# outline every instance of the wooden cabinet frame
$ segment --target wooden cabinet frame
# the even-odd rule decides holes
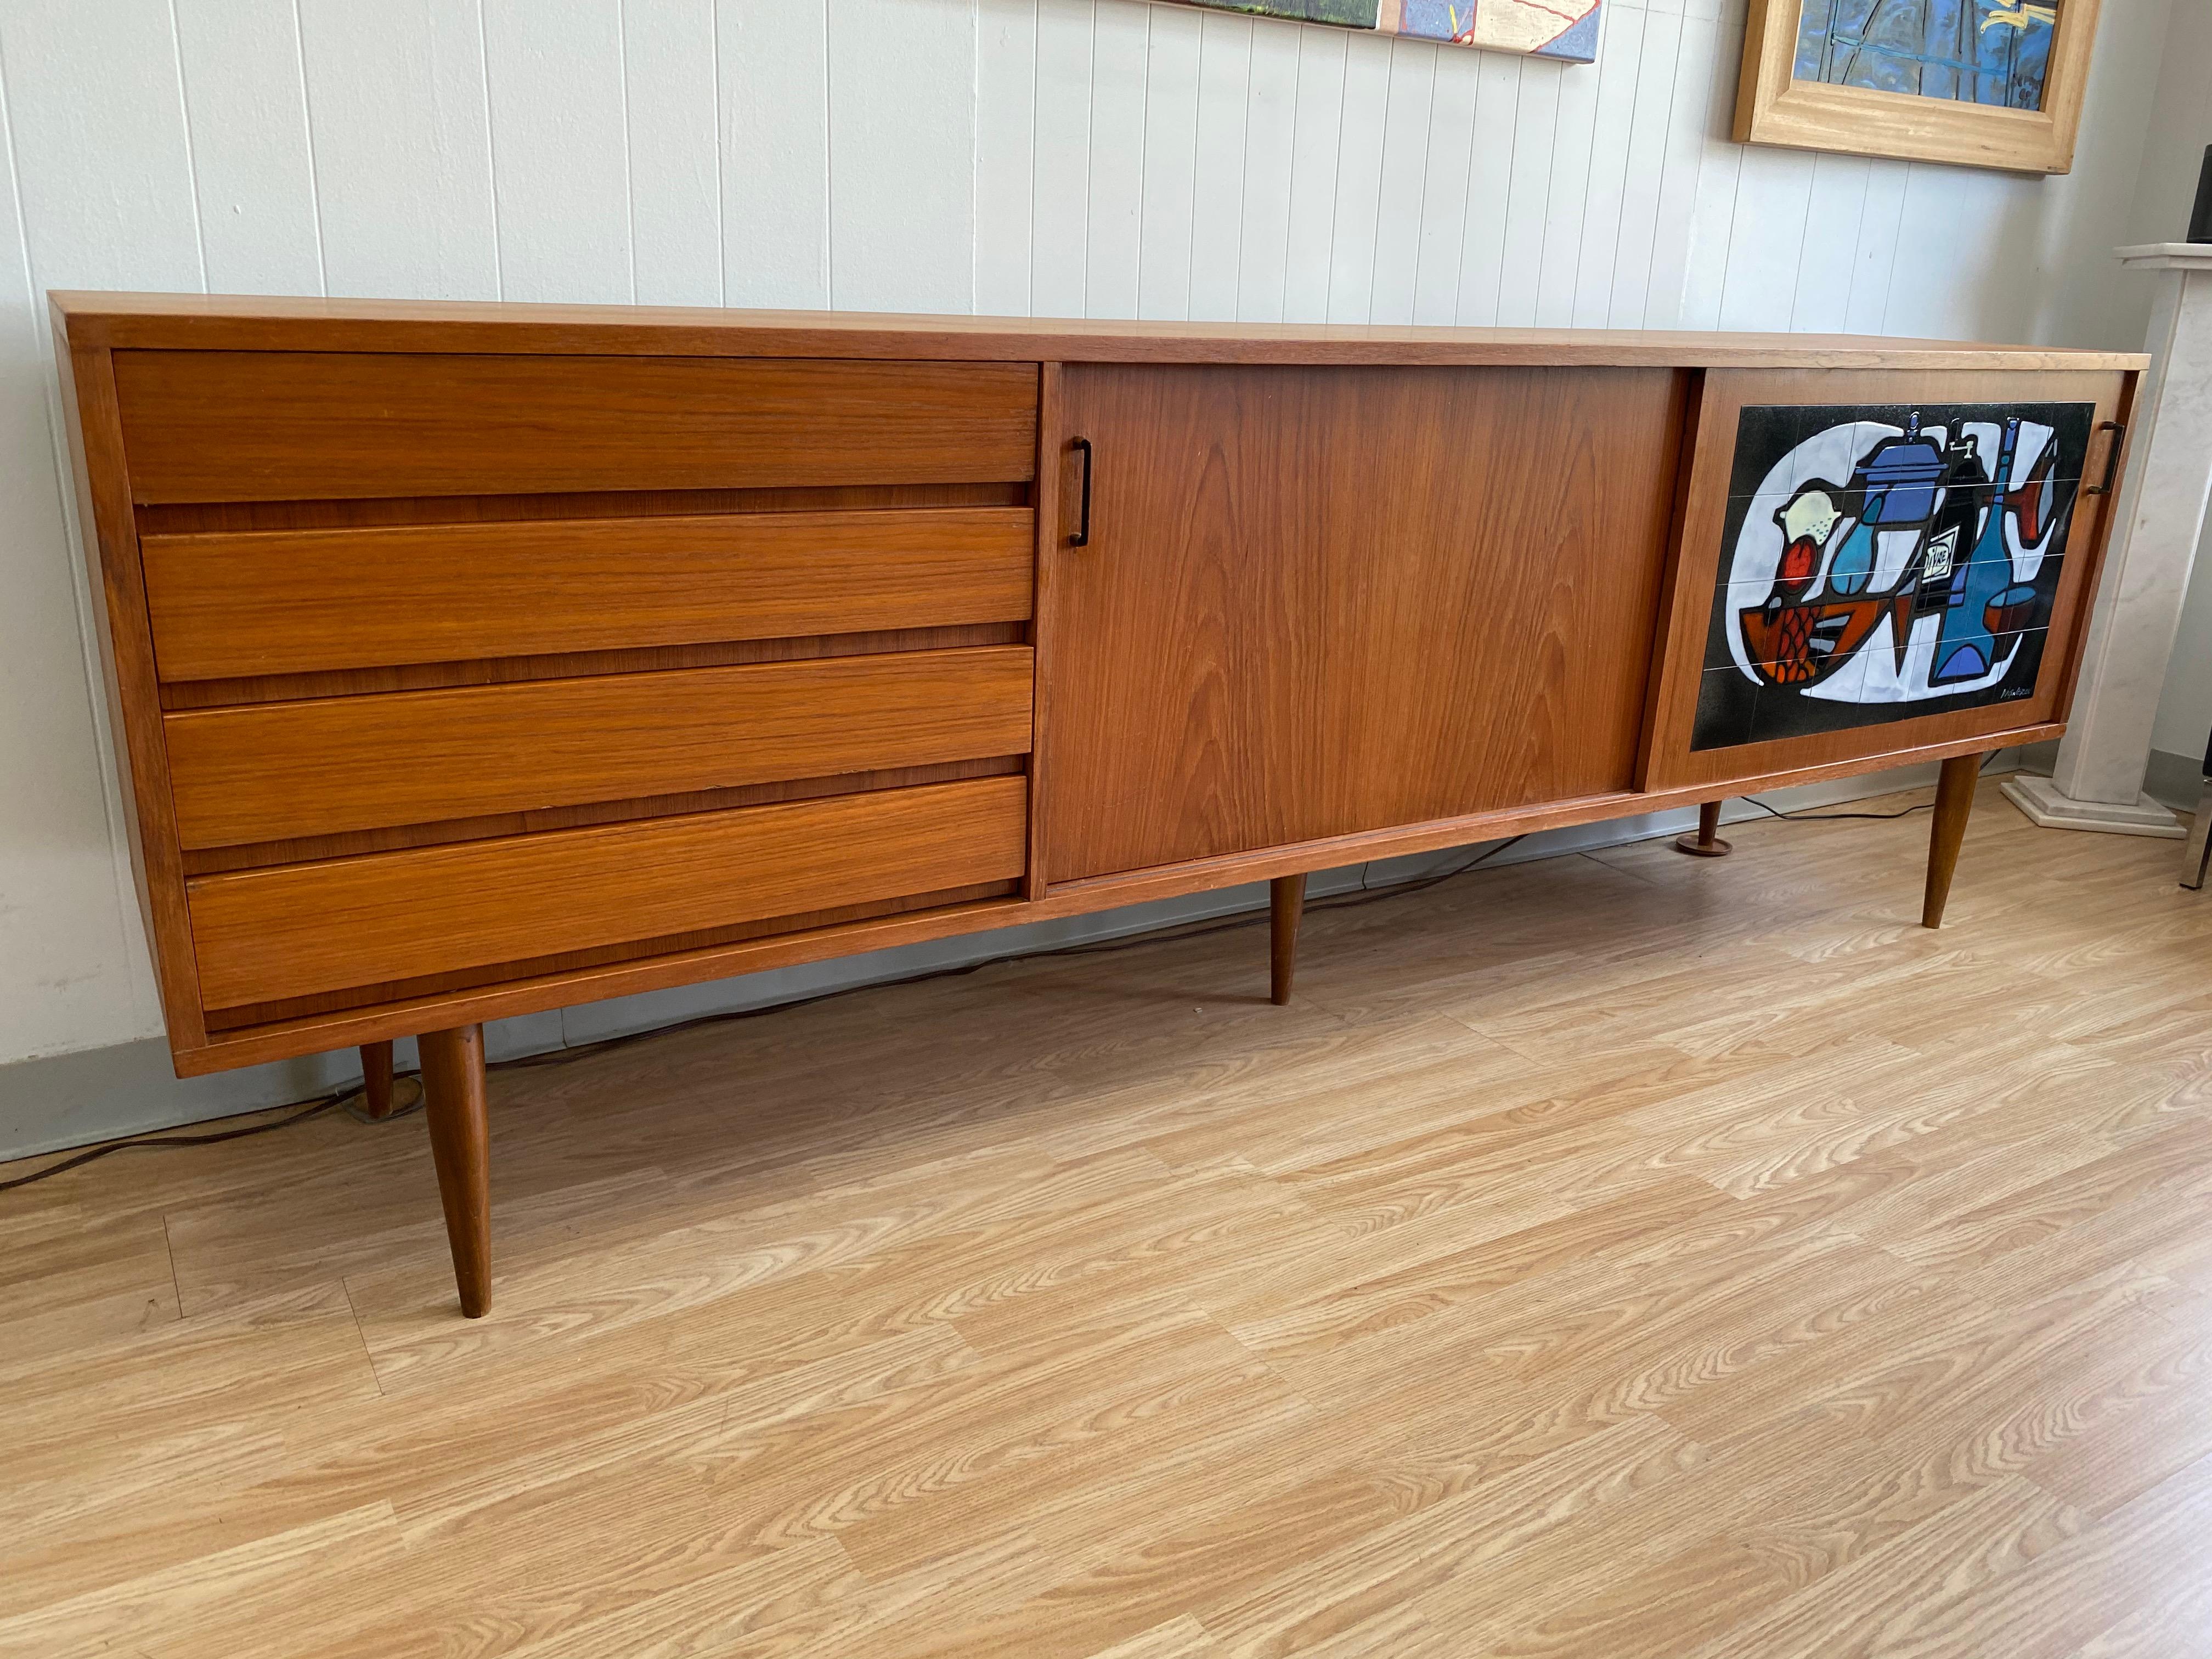
[[[2084,514],[2033,700],[1812,738],[1694,752],[1687,746],[1737,414],[1747,403],[2078,393],[2116,423],[2094,465],[2116,468],[2138,356],[1810,337],[1120,324],[585,307],[54,295],[55,334],[137,878],[177,1072],[185,1076],[356,1044],[382,1097],[392,1038],[422,1036],[439,1167],[466,1311],[489,1297],[481,1028],[483,1021],[1261,880],[1274,884],[1274,993],[1289,995],[1302,878],[1312,870],[1675,807],[1921,760],[1948,762],[1927,902],[1937,919],[1978,755],[2062,732],[2109,515]],[[1589,488],[1632,490],[1635,510],[1581,520],[1524,489],[1522,530],[1483,536],[1484,495],[1452,479],[1449,443],[1413,447],[1391,535],[1429,561],[1480,560],[1494,588],[1526,550],[1533,580],[1589,581],[1573,524],[1617,526],[1634,615],[1594,633],[1607,658],[1606,765],[1571,773],[1521,765],[1514,786],[1399,794],[1420,810],[1249,814],[1234,834],[1181,842],[1144,868],[1054,869],[1055,814],[1113,811],[1054,769],[1072,723],[1099,715],[1056,671],[1091,627],[1066,562],[1085,486],[1073,391],[1095,367],[1139,367],[1170,390],[1191,368],[1233,368],[1255,396],[1327,400],[1437,370],[1436,408],[1485,431],[1480,389],[1559,374],[1644,388],[1597,446],[1606,398],[1553,399],[1565,426],[1515,453],[1514,478],[1599,453]],[[363,781],[327,812],[286,805],[320,742],[416,769],[400,786]],[[1418,753],[1445,786],[1498,750],[1478,742],[1492,678],[1467,680]],[[1387,665],[1392,604],[1437,653],[1453,635],[1370,583],[1377,616],[1350,659]],[[295,975],[276,920],[298,894],[333,909]],[[1583,714],[1548,658],[1524,675],[1565,744]],[[1528,648],[1553,652],[1585,611],[1563,601],[1523,607]],[[1234,510],[1217,527],[1265,585],[1267,520]],[[543,580],[526,606],[467,586],[497,559]],[[436,973],[389,976],[445,915],[457,930]],[[663,689],[698,733],[636,736]],[[1423,677],[1392,666],[1390,696],[1418,704]],[[1336,488],[1389,489],[1389,468],[1365,465]],[[741,698],[757,695],[774,729],[743,733]],[[389,593],[419,609],[420,628],[388,626]],[[1336,544],[1306,535],[1301,556],[1326,567]],[[1335,672],[1328,696],[1359,696],[1358,672]],[[267,353],[286,353],[307,381],[270,373]],[[688,607],[683,581],[692,568],[714,577]],[[686,427],[693,396],[720,437]],[[190,772],[181,831],[173,765]],[[545,951],[518,955],[542,913]]]

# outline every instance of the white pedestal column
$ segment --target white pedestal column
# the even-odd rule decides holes
[[[2005,795],[2038,825],[2179,838],[2185,831],[2173,814],[2143,793],[2153,726],[2212,486],[2212,245],[2160,244],[2118,250],[2124,265],[2157,272],[2160,284],[2146,344],[2153,360],[2134,406],[2130,462],[2120,489],[2098,601],[2090,623],[2080,682],[2052,779],[2016,775],[2002,786]]]

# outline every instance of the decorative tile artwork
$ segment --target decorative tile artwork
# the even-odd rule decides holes
[[[1702,750],[1849,728],[2030,696],[2033,691],[2094,410],[2090,404],[1746,408],[1741,410],[1692,749]]]
[[[2041,109],[2049,55],[2061,0],[1802,0],[1793,74],[1796,79],[2031,111]]]
[[[1174,0],[1176,3],[1284,20],[1328,24],[1486,49],[1542,56],[1580,64],[1595,61],[1602,0]]]

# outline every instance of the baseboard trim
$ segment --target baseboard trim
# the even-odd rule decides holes
[[[358,1057],[349,1049],[185,1079],[173,1076],[165,1041],[151,1039],[0,1066],[0,1161],[21,1158],[308,1100],[359,1081]],[[486,1049],[494,1060],[558,1049],[714,1012],[772,1006],[834,990],[1266,908],[1268,885],[1263,882],[1065,920],[950,939],[498,1022],[486,1028]],[[1501,864],[1532,861],[1680,833],[1696,825],[1693,808],[1533,834],[1493,861]],[[1933,783],[1938,769],[1931,763],[1769,793],[1761,798],[1786,811],[1833,805]],[[1313,897],[1411,878],[1464,861],[1467,849],[1451,849],[1319,872],[1308,882]],[[1739,799],[1727,803],[1723,822],[1742,822],[1765,815]],[[414,1066],[413,1042],[402,1041],[396,1057],[403,1071]],[[2006,751],[1990,770],[2014,770],[2019,751]]]

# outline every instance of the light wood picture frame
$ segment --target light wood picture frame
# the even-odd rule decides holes
[[[1751,0],[1734,123],[1735,141],[2033,173],[2061,173],[2070,171],[2100,0]],[[1972,43],[1962,60],[1934,46],[1933,36],[1954,28]],[[1914,24],[1923,31],[1912,51],[1898,44]],[[1881,21],[1883,39],[1875,38],[1875,18],[1887,8],[1897,9]],[[1805,75],[1817,54],[1820,74]],[[1849,63],[1838,62],[1838,47],[1850,52]]]

